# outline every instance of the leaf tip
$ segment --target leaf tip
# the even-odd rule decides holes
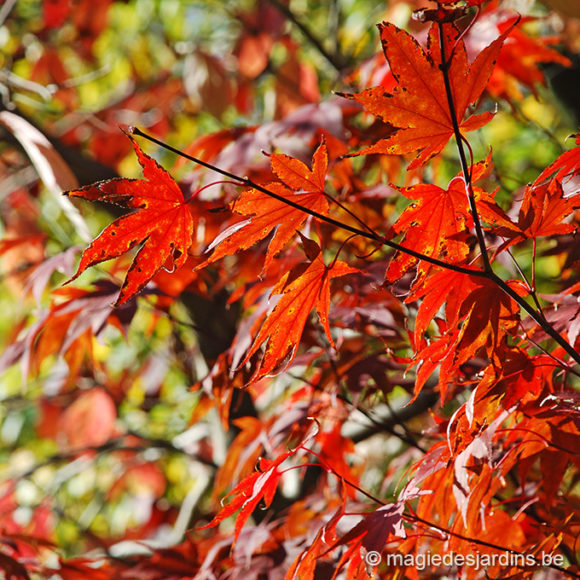
[[[121,293],[116,300],[110,305],[114,308],[118,308],[124,305],[127,301],[129,297],[125,295],[126,296],[122,296]]]
[[[125,134],[130,137],[134,135],[137,136],[145,136],[145,134],[136,126],[131,125],[129,126],[128,126],[126,131],[122,129]]]
[[[333,91],[333,94],[348,99],[354,99],[355,97],[353,94],[347,93],[340,91]]]

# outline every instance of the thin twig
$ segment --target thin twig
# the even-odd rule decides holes
[[[241,185],[252,188],[305,213],[321,221],[405,253],[413,257],[444,269],[492,281],[524,310],[525,310],[538,325],[567,352],[576,363],[580,365],[580,354],[531,306],[501,278],[494,273],[490,265],[488,271],[451,264],[416,251],[378,235],[355,227],[319,213],[277,194],[249,179],[219,168],[209,163],[187,154],[145,133],[136,127],[132,127],[128,130],[135,135],[141,136],[158,145],[197,164],[227,177],[237,182]],[[466,175],[469,173],[465,159],[465,154],[463,153]],[[483,254],[484,260],[488,260],[487,252]],[[471,183],[469,186],[473,194]]]
[[[464,178],[465,187],[475,228],[478,243],[484,264],[484,268],[485,272],[491,272],[491,266],[483,234],[483,231],[477,210],[471,177],[470,165],[468,165],[463,145],[463,137],[460,130],[457,116],[457,112],[454,104],[449,74],[451,59],[447,60],[445,52],[445,37],[443,24],[439,22],[439,37],[441,56],[441,60],[440,69],[443,75],[444,82],[450,115],[453,127],[461,167]]]
[[[379,243],[412,256],[419,260],[425,261],[433,265],[460,273],[482,277],[487,277],[483,270],[465,267],[445,262],[411,249],[377,234],[366,231],[344,223],[305,207],[289,199],[279,195],[249,179],[219,168],[202,160],[187,154],[145,133],[136,127],[130,127],[129,132],[142,137],[162,147],[195,163],[229,178],[244,186],[252,188],[305,213],[321,221]]]
[[[299,29],[304,36],[309,42],[333,67],[338,72],[342,72],[346,64],[341,57],[340,54],[330,54],[324,47],[321,42],[304,23],[299,20],[294,13],[290,10],[288,6],[278,0],[267,0]]]

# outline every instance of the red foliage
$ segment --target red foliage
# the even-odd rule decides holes
[[[454,122],[458,122],[461,135],[479,128],[491,120],[491,113],[466,116],[468,106],[479,99],[486,86],[503,43],[511,27],[477,55],[475,61],[468,65],[467,55],[463,41],[454,26],[433,24],[429,32],[428,52],[424,50],[410,34],[389,23],[383,23],[380,27],[382,45],[392,73],[398,84],[390,95],[381,87],[373,88],[351,96],[363,105],[367,110],[400,130],[393,136],[361,151],[366,154],[373,153],[404,154],[420,150],[419,156],[407,166],[410,170],[426,162],[440,152],[454,133]],[[448,77],[456,111],[451,115],[447,102],[446,89],[440,67],[442,54],[449,60],[444,65],[448,70]],[[444,46],[440,45],[439,29],[443,30]]]
[[[137,208],[136,212],[119,219],[106,228],[84,253],[73,280],[89,267],[125,253],[139,243],[143,244],[129,270],[115,305],[120,306],[141,290],[163,266],[169,270],[177,269],[186,262],[194,227],[194,220],[188,204],[176,182],[152,159],[141,151],[138,145],[133,143],[146,179],[141,181],[123,179],[111,180],[77,190],[65,192],[69,196],[102,201]]]
[[[181,155],[197,165],[180,184],[136,143],[136,135],[161,143],[140,130],[129,136],[145,179],[109,178],[81,188],[54,145],[30,122],[13,112],[0,111],[0,124],[20,143],[49,190],[67,189],[66,196],[133,209],[114,220],[87,246],[73,275],[74,247],[46,259],[52,249],[37,226],[37,191],[10,197],[0,256],[32,243],[40,248],[39,264],[28,264],[23,251],[14,264],[25,272],[22,291],[31,290],[39,315],[16,323],[0,361],[1,372],[18,363],[25,390],[40,391],[29,430],[46,443],[43,461],[31,466],[24,451],[0,488],[0,566],[8,579],[34,577],[148,579],[217,578],[415,578],[426,577],[491,578],[531,578],[541,568],[579,579],[580,504],[578,500],[580,421],[578,381],[580,323],[577,233],[580,198],[580,138],[519,191],[506,189],[487,146],[477,148],[470,134],[493,121],[489,96],[517,99],[544,80],[537,63],[569,61],[520,28],[525,21],[483,0],[444,2],[416,14],[416,36],[387,21],[378,26],[389,73],[370,62],[379,84],[319,104],[318,76],[284,26],[293,19],[290,2],[259,2],[255,12],[238,13],[242,27],[233,52],[239,68],[235,75],[217,56],[192,47],[185,64],[201,75],[165,86],[158,80],[124,106],[147,110],[155,99],[175,100],[187,93],[193,111],[204,107],[216,118],[225,118],[232,101],[238,114],[248,107],[249,86],[276,65],[275,47],[288,54],[276,77],[271,124],[223,130],[196,139]],[[112,3],[43,2],[43,32],[48,38],[68,22],[84,60],[90,60]],[[63,531],[53,519],[76,519],[57,507],[65,482],[75,500],[84,553],[76,558],[59,555],[54,547]],[[50,291],[50,305],[42,310],[42,296],[57,271],[79,284],[81,274],[102,263],[112,280],[98,280],[85,290],[72,285]],[[66,85],[70,75],[56,50],[45,50],[31,73],[37,78]],[[106,130],[95,131],[89,149],[114,166],[127,148],[117,141],[106,150]],[[85,468],[106,490],[89,498],[84,480],[74,478]],[[132,514],[122,526],[116,519],[103,531],[114,506]],[[415,153],[402,186],[393,183],[408,154]],[[80,234],[86,225],[75,206],[64,204]],[[337,69],[342,63],[319,43],[319,53]],[[20,151],[0,159],[6,168],[22,160]],[[105,107],[98,119],[117,119],[116,109]],[[35,219],[14,218],[18,203]],[[538,260],[560,273],[544,277]],[[132,364],[125,364],[130,348],[141,351]],[[349,78],[369,79],[363,68]],[[167,130],[167,119],[152,125]]]

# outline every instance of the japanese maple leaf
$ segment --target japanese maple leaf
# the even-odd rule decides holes
[[[573,198],[565,195],[560,181],[555,177],[549,184],[543,183],[535,184],[526,187],[517,222],[496,229],[495,233],[506,238],[506,243],[501,247],[504,249],[526,239],[570,233],[574,230],[574,226],[564,221],[576,208],[577,203]]]
[[[580,172],[580,134],[574,136],[576,140],[576,147],[563,153],[538,176],[533,185],[538,186],[545,180],[551,177],[562,185],[563,189],[568,184],[566,183]]]
[[[466,240],[473,222],[469,209],[464,180],[458,176],[451,181],[447,190],[432,184],[421,184],[401,189],[401,193],[406,197],[417,201],[405,209],[392,228],[398,233],[405,233],[405,245],[423,254],[452,263],[462,263],[470,252]],[[407,254],[399,252],[390,262],[387,272],[388,279],[392,281],[400,279],[418,260]],[[420,268],[423,273],[431,267],[423,261]]]
[[[67,196],[82,197],[91,201],[102,201],[132,208],[138,210],[114,221],[93,241],[83,254],[77,271],[69,282],[75,279],[91,266],[121,255],[136,246],[143,244],[129,268],[116,305],[120,305],[142,290],[155,274],[163,267],[172,270],[181,267],[187,259],[194,228],[194,220],[181,189],[169,174],[155,161],[143,152],[133,138],[129,135],[142,167],[145,180],[119,178],[104,181],[76,190],[65,192]]]
[[[458,365],[463,363],[476,354],[479,347],[484,347],[491,360],[499,350],[499,345],[506,335],[512,333],[519,323],[519,308],[516,302],[491,281],[484,279],[479,279],[475,282],[473,291],[466,297],[461,306],[459,317],[465,317],[458,337],[456,361]]]
[[[239,214],[251,217],[228,228],[217,237],[208,249],[214,250],[206,262],[197,267],[201,268],[226,256],[248,248],[265,238],[275,229],[275,233],[269,244],[264,264],[263,271],[267,270],[274,257],[290,240],[308,217],[307,213],[256,189],[248,189],[232,205],[232,209]],[[326,174],[328,163],[328,154],[326,144],[322,143],[313,154],[312,170],[301,161],[283,154],[271,154],[271,168],[283,183],[275,182],[264,186],[269,190],[279,196],[307,209],[312,210],[324,215],[328,212],[329,204],[324,192]]]
[[[416,201],[406,208],[392,227],[397,234],[404,234],[405,246],[426,255],[454,264],[464,263],[470,251],[467,241],[470,231],[474,224],[469,205],[464,178],[459,173],[450,183],[446,190],[433,184],[422,184],[400,189],[403,196]],[[489,224],[491,228],[497,227],[517,229],[515,225],[497,204],[493,195],[474,185],[473,190],[479,217]],[[388,280],[394,281],[399,279],[416,264],[417,259],[400,251],[391,261],[387,270]],[[491,152],[486,159],[473,165],[471,179],[473,184],[488,174],[492,166]],[[417,281],[430,270],[431,266],[424,261],[419,265]]]
[[[404,503],[396,502],[391,504],[387,504],[368,514],[356,525],[331,547],[332,550],[339,545],[351,545],[352,553],[349,549],[349,559],[348,577],[363,577],[360,571],[365,570],[370,577],[372,565],[368,562],[362,560],[371,552],[376,552],[380,554],[384,549],[388,540],[395,536],[402,538],[406,537],[402,518],[404,510]],[[353,550],[353,548],[360,546],[359,550]]]
[[[457,317],[463,300],[474,288],[472,278],[458,272],[439,271],[433,273],[421,283],[414,284],[409,295],[405,300],[407,303],[422,299],[416,316],[414,332],[416,348],[418,347],[422,336],[426,331],[429,325],[444,303],[448,304],[444,315],[449,325],[454,325],[458,322]]]
[[[524,30],[517,28],[512,33],[509,39],[502,48],[488,85],[486,89],[489,94],[496,98],[502,97],[514,101],[522,101],[524,96],[520,85],[527,87],[537,96],[537,85],[546,85],[545,76],[542,69],[542,64],[551,63],[557,63],[565,67],[573,66],[569,58],[547,45],[559,44],[560,38],[552,36],[535,38],[528,35]],[[498,10],[496,6],[490,4],[484,14],[475,24],[467,41],[468,49],[470,44],[477,44],[489,35],[504,31],[510,24],[511,19],[510,10]],[[527,16],[521,19],[521,23],[533,22],[539,25],[540,19]]]
[[[454,272],[439,271],[433,273],[417,288],[413,288],[406,301],[410,302],[422,298],[417,314],[414,332],[414,342],[418,352],[410,366],[418,365],[414,397],[418,395],[426,380],[439,364],[441,365],[439,382],[442,401],[446,393],[446,381],[459,366],[477,354],[482,347],[492,359],[507,335],[513,333],[519,321],[519,309],[515,301],[492,282],[483,278],[477,278]],[[432,339],[427,346],[422,339],[423,333],[444,304],[448,331],[440,337]]]
[[[580,171],[580,146],[564,153],[544,170],[533,183],[525,188],[523,200],[520,209],[517,224],[507,224],[498,230],[498,234],[510,239],[508,246],[524,239],[542,236],[550,236],[569,233],[575,230],[573,226],[564,222],[565,218],[571,214],[577,207],[578,189],[575,179]],[[580,145],[580,137],[576,136],[576,143]]]
[[[261,500],[265,508],[269,507],[273,499],[282,473],[279,469],[280,464],[297,451],[294,449],[282,454],[274,460],[260,458],[258,464],[259,469],[242,480],[224,499],[231,497],[234,498],[226,505],[222,509],[209,524],[197,529],[204,529],[216,526],[222,521],[239,510],[241,511],[236,518],[234,539],[232,546],[233,548],[244,525]]]
[[[242,365],[266,342],[265,354],[261,364],[252,377],[252,382],[274,371],[280,363],[289,357],[288,363],[292,361],[310,312],[314,307],[331,345],[334,346],[327,317],[330,303],[330,279],[360,271],[337,259],[329,266],[325,266],[320,248],[315,242],[303,238],[306,252],[311,261],[296,267],[284,276],[272,291],[272,296],[281,295],[276,305],[263,324],[244,360]]]
[[[329,552],[329,545],[337,545],[340,539],[336,529],[345,512],[346,501],[342,500],[333,515],[319,530],[312,542],[310,542],[308,548],[299,555],[288,570],[285,579],[290,580],[300,579],[307,580],[314,580],[318,560],[323,556]]]
[[[368,89],[358,94],[344,95],[359,102],[371,113],[399,129],[395,134],[357,153],[403,154],[420,150],[418,157],[409,164],[409,170],[419,166],[441,151],[454,132],[452,117],[448,104],[443,73],[440,68],[441,54],[437,23],[431,27],[427,52],[422,48],[410,34],[390,23],[386,22],[379,26],[383,50],[397,83],[392,93],[388,93],[380,86]],[[456,116],[462,134],[480,128],[494,116],[488,112],[476,115],[466,115],[468,106],[479,99],[488,81],[503,42],[510,31],[510,27],[478,55],[474,62],[469,65],[463,40],[457,41],[458,32],[449,25],[445,25],[445,58],[452,56],[448,72]]]
[[[443,304],[446,303],[445,316],[449,326],[461,327],[458,337],[457,347],[462,351],[459,357],[463,362],[475,353],[479,347],[483,346],[489,341],[495,347],[504,335],[517,325],[519,309],[517,303],[491,281],[483,278],[476,278],[453,272],[440,271],[431,275],[422,287],[410,295],[408,300],[423,297],[417,315],[415,333],[422,333]]]
[[[571,199],[565,197],[560,183],[555,180],[548,186],[534,186],[526,188],[518,222],[527,237],[550,236],[572,232],[575,228],[570,224],[563,223],[564,219],[574,211],[574,205]]]

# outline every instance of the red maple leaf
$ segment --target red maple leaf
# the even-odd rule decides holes
[[[508,239],[502,249],[527,239],[571,233],[575,229],[573,225],[564,221],[577,207],[577,195],[569,195],[564,189],[578,172],[578,152],[580,148],[576,148],[563,154],[555,162],[545,169],[532,185],[526,186],[522,203],[520,207],[517,223],[502,223],[495,233]],[[548,183],[545,179],[555,173]]]
[[[358,154],[382,153],[387,154],[403,154],[420,150],[419,156],[408,165],[409,170],[421,165],[440,152],[454,133],[452,118],[447,101],[444,77],[440,68],[441,54],[437,23],[431,27],[427,52],[423,49],[411,35],[391,23],[385,22],[379,26],[384,53],[397,83],[393,93],[387,93],[382,86],[367,89],[358,94],[344,95],[359,102],[371,113],[399,129],[394,135],[362,150]],[[492,72],[495,60],[507,35],[511,30],[511,26],[477,56],[474,62],[469,65],[463,40],[457,41],[458,33],[452,26],[445,25],[445,50],[447,59],[453,53],[448,73],[456,116],[462,134],[480,128],[492,118],[493,114],[488,112],[477,115],[466,115],[468,106],[479,99]]]
[[[445,315],[449,327],[461,327],[458,337],[459,358],[463,362],[489,341],[495,348],[505,334],[514,328],[518,321],[518,307],[513,300],[491,281],[483,278],[476,278],[453,272],[439,271],[430,276],[420,289],[416,289],[407,300],[423,298],[417,316],[415,330],[416,334],[424,332],[430,321],[445,302]],[[417,335],[415,339],[417,344],[419,338]]]
[[[245,358],[242,365],[266,342],[265,354],[260,367],[255,372],[251,380],[257,380],[274,371],[289,356],[288,364],[294,358],[296,347],[301,337],[310,312],[315,308],[331,345],[334,346],[327,317],[330,304],[330,279],[358,272],[360,270],[349,266],[344,262],[336,260],[329,266],[325,266],[320,248],[315,242],[303,238],[306,253],[311,260],[308,264],[301,264],[285,275],[272,291],[272,296],[282,294],[275,307],[266,319]]]
[[[281,251],[308,217],[307,213],[256,189],[248,189],[232,205],[232,209],[237,213],[249,218],[233,225],[220,234],[208,248],[214,250],[210,257],[197,268],[201,268],[223,257],[248,248],[265,238],[274,230],[275,234],[270,241],[263,268],[266,271],[277,253]],[[271,154],[271,168],[283,183],[275,182],[264,186],[280,197],[308,209],[324,215],[328,212],[329,203],[324,192],[326,172],[328,165],[328,153],[324,141],[313,154],[312,170],[300,160],[281,154]]]
[[[260,458],[258,464],[258,470],[242,480],[224,499],[233,496],[232,500],[220,511],[210,523],[198,529],[204,529],[216,526],[222,521],[240,509],[240,512],[236,518],[234,540],[231,547],[233,547],[245,523],[261,500],[267,509],[272,502],[282,473],[279,469],[280,464],[297,451],[294,449],[282,454],[274,460]]]
[[[543,185],[527,187],[524,194],[524,199],[520,211],[518,225],[526,237],[548,236],[569,233],[575,229],[571,224],[562,223],[564,219],[574,211],[574,204],[570,198],[566,198],[559,182],[555,180],[548,186]]]
[[[356,525],[330,548],[333,549],[340,545],[350,545],[349,549],[343,555],[341,562],[349,562],[347,577],[356,578],[372,577],[372,569],[374,565],[367,558],[368,553],[382,553],[389,539],[394,536],[402,538],[406,537],[402,519],[405,504],[397,502],[391,504],[387,504],[368,514]]]
[[[339,505],[332,517],[319,530],[314,539],[309,545],[307,549],[299,555],[288,570],[286,576],[287,580],[303,579],[314,580],[317,563],[319,559],[329,552],[329,546],[336,545],[340,540],[337,533],[336,527],[344,515],[345,511],[345,503],[344,499]]]
[[[576,209],[578,196],[574,194],[577,189],[574,185],[574,180],[580,170],[580,146],[562,154],[539,175],[532,185],[526,187],[519,213],[518,223],[513,225],[507,230],[502,230],[501,235],[512,239],[509,245],[526,238],[564,234],[574,231],[574,226],[564,223],[564,219]],[[580,137],[576,136],[576,143],[580,145]]]
[[[537,85],[546,85],[545,77],[541,64],[555,63],[568,68],[572,63],[567,57],[549,46],[557,44],[561,41],[557,36],[532,37],[520,28],[515,28],[505,43],[497,59],[497,62],[485,91],[496,99],[501,97],[514,101],[522,101],[524,96],[520,85],[524,85],[537,95]],[[490,3],[482,16],[473,28],[472,35],[476,42],[489,34],[495,34],[503,32],[511,25],[512,18],[510,10],[498,10],[497,3]],[[520,24],[533,23],[537,26],[541,20],[530,16],[521,17]],[[467,39],[467,45],[474,41]]]
[[[417,201],[406,208],[393,226],[396,233],[405,233],[405,245],[423,254],[457,264],[463,262],[469,253],[469,247],[466,241],[473,223],[465,190],[465,183],[461,177],[457,177],[451,181],[447,190],[432,184],[423,184],[401,189],[404,196]],[[388,278],[392,281],[400,279],[418,260],[407,254],[399,252],[390,262],[387,272]],[[419,268],[423,273],[430,269],[430,265],[424,261]]]
[[[560,155],[553,163],[546,167],[534,182],[534,186],[538,186],[545,180],[551,177],[564,186],[568,180],[580,172],[580,134],[575,134],[576,147]]]
[[[498,359],[501,345],[509,334],[513,334],[519,321],[519,309],[516,302],[491,281],[484,278],[476,278],[463,274],[442,270],[432,273],[419,287],[414,288],[406,300],[408,302],[422,298],[417,314],[414,334],[415,344],[419,351],[410,366],[419,365],[415,387],[414,396],[418,395],[429,375],[441,364],[439,383],[442,401],[445,397],[447,380],[458,367],[476,355],[479,349],[483,349],[490,359]],[[447,332],[426,345],[421,337],[444,303]]]
[[[181,267],[187,259],[194,229],[194,219],[180,188],[170,175],[150,157],[143,153],[133,138],[129,135],[143,170],[145,180],[119,178],[104,181],[76,190],[65,192],[67,196],[82,197],[91,201],[102,201],[132,208],[138,210],[114,221],[96,238],[84,252],[76,274],[69,281],[74,280],[89,267],[123,254],[137,245],[143,244],[128,271],[116,305],[120,305],[142,290],[155,274],[163,267],[172,270]]]

